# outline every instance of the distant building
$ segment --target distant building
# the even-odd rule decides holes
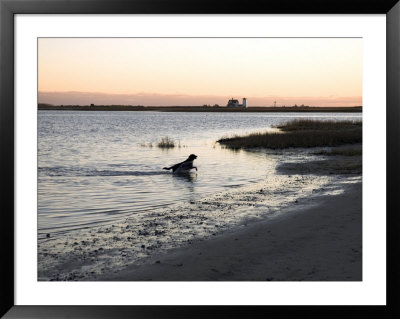
[[[246,108],[247,104],[246,100],[248,99],[244,98],[243,99],[243,103],[241,104],[239,104],[239,101],[235,99],[234,100],[233,98],[228,101],[227,107],[241,107]]]

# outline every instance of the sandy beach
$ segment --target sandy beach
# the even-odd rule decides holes
[[[101,277],[97,280],[130,281],[138,280],[171,281],[241,281],[358,281],[362,280],[362,217],[361,210],[362,202],[361,193],[362,183],[347,186],[344,193],[336,196],[324,196],[316,206],[308,209],[299,209],[274,220],[255,224],[235,233],[229,233],[217,238],[201,242],[163,255],[153,256],[152,262],[142,266],[129,267],[116,275]]]

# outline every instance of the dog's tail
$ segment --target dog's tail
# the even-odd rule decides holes
[[[172,167],[167,168],[169,167],[163,167],[163,169],[168,170],[170,170]]]

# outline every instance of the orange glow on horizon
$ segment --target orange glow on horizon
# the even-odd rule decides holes
[[[362,39],[347,38],[90,38],[39,38],[38,77],[39,102],[55,104],[91,104],[170,105],[192,105],[215,104],[226,105],[227,99],[233,97],[238,98],[247,97],[249,106],[268,106],[277,101],[277,105],[344,106],[362,105]]]

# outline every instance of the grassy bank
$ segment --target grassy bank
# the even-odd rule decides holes
[[[338,146],[348,144],[361,143],[362,139],[362,123],[350,121],[320,121],[305,119],[294,120],[284,124],[277,126],[278,131],[270,132],[258,132],[243,136],[235,136],[228,138],[223,138],[217,141],[222,145],[234,149],[263,147],[273,149],[281,149],[293,147],[303,147],[301,148],[328,146]]]

